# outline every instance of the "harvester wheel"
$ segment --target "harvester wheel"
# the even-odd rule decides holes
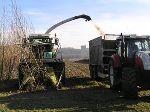
[[[135,69],[129,68],[125,68],[123,69],[122,78],[122,86],[124,97],[127,98],[132,99],[136,99],[138,97],[138,93],[136,81],[136,74],[134,70]]]
[[[109,66],[109,72],[108,70],[109,77],[110,87],[112,90],[119,91],[121,90],[121,77],[118,77],[122,74],[119,74],[119,72],[117,68],[114,68],[114,65],[112,61],[110,61]]]
[[[57,63],[56,72],[56,74],[58,81],[60,80],[61,84],[64,85],[65,85],[66,76],[65,75],[65,63]],[[57,71],[58,71],[58,72],[57,73]],[[61,81],[60,79],[61,78]]]
[[[64,68],[61,81],[62,85],[65,85],[66,79],[65,70],[65,66]]]
[[[24,90],[30,92],[34,91],[35,89],[35,88],[34,84],[28,83],[30,84],[26,84],[24,87]]]

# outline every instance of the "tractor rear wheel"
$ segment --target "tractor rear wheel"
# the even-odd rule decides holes
[[[118,76],[120,76],[119,72],[117,68],[114,68],[114,65],[112,61],[110,61],[109,64],[109,72],[108,70],[109,77],[110,87],[112,90],[119,91],[121,90],[121,78]]]
[[[136,74],[134,69],[130,68],[125,68],[123,69],[122,78],[122,85],[123,93],[125,98],[134,99],[136,99],[138,97],[138,93],[136,79]]]

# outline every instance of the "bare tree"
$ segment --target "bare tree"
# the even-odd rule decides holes
[[[1,81],[3,79],[10,78],[13,73],[13,71],[17,71],[17,65],[18,65],[21,54],[21,47],[16,44],[22,44],[22,39],[27,37],[30,32],[32,32],[32,26],[31,22],[24,17],[22,11],[21,13],[21,9],[18,8],[16,0],[1,0],[2,4],[2,14],[0,20],[0,48],[1,52],[0,59],[0,77]],[[10,4],[11,2],[11,6]]]

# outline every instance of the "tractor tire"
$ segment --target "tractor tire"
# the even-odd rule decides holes
[[[134,69],[130,68],[125,68],[123,69],[122,78],[122,87],[123,93],[125,98],[130,99],[136,99],[138,97],[138,93],[136,79],[136,73]]]
[[[108,74],[109,76],[110,88],[115,91],[120,91],[121,89],[121,78],[119,72],[120,74],[119,69],[115,68],[114,67],[113,61],[110,61],[109,64]]]

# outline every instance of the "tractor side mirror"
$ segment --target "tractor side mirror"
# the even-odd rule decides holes
[[[59,43],[59,39],[57,37],[55,40],[55,45],[58,45]]]

